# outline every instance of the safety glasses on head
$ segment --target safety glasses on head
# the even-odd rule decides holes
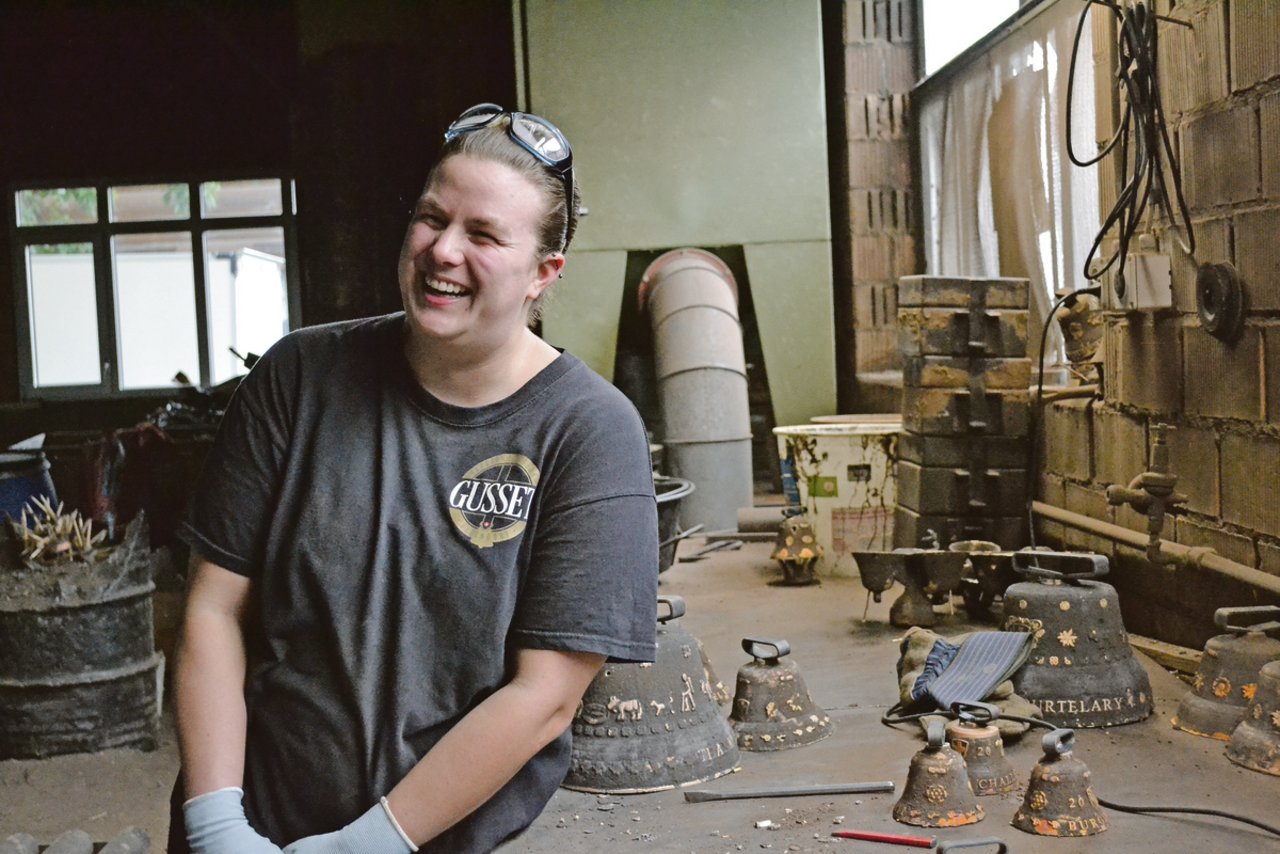
[[[536,115],[515,111],[508,111],[494,103],[482,103],[465,110],[447,129],[444,135],[446,142],[466,133],[490,126],[505,116],[509,116],[508,133],[511,139],[559,176],[563,182],[565,191],[566,217],[560,245],[562,250],[566,247],[573,195],[572,150],[564,134],[550,122]]]

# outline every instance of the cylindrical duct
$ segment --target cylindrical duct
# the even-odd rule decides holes
[[[653,332],[657,383],[664,425],[665,460],[670,474],[693,481],[697,488],[682,504],[681,518],[684,525],[703,524],[708,531],[736,529],[738,508],[752,505],[751,437],[744,349],[737,309],[737,287],[729,268],[717,257],[700,249],[679,249],[663,254],[648,267],[641,280],[639,292],[641,311],[648,309]]]

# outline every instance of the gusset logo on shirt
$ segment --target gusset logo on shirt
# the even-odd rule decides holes
[[[460,532],[479,548],[486,548],[519,536],[525,529],[539,478],[540,472],[530,459],[518,454],[504,454],[487,459],[468,470],[460,481],[451,488],[448,499],[450,517]]]

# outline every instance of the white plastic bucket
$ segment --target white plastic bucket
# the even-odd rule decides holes
[[[902,421],[878,415],[863,421],[854,420],[840,423],[815,423],[774,428],[785,480],[793,477],[796,489],[790,496],[804,507],[824,553],[816,568],[820,574],[856,576],[858,572],[851,553],[868,550],[890,550],[893,546],[893,516],[896,503],[896,449]]]

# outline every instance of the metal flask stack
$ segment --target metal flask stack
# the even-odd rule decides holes
[[[659,597],[656,662],[652,663],[607,664],[589,685],[572,723],[573,743],[569,771],[563,786],[579,791],[624,794],[651,792],[711,779],[735,770],[739,756],[736,738],[717,701],[716,682],[696,639],[674,622],[685,613],[685,603],[679,596]]]
[[[1212,638],[1207,642],[1190,691],[1182,700],[1171,723],[1174,728],[1196,735],[1227,741],[1243,719],[1250,701],[1256,698],[1261,669],[1269,662],[1280,659],[1280,641],[1267,636],[1266,632],[1280,629],[1280,606],[1246,606],[1216,609],[1214,617],[1215,623],[1225,633]]]
[[[1004,630],[1031,632],[1036,642],[1026,663],[1012,676],[1016,692],[1040,707],[1042,718],[1056,726],[1103,727],[1142,721],[1152,713],[1152,697],[1149,677],[1129,646],[1115,587],[1096,580],[1110,571],[1106,557],[1097,554],[1022,550],[1014,555],[1014,571],[1030,579],[1010,586],[1004,596]]]
[[[899,442],[897,497],[894,526],[895,546],[917,546],[929,530],[935,532],[944,546],[954,541],[983,539],[1014,549],[1025,543],[1026,468],[1031,363],[1027,356],[1029,286],[1026,279],[904,276],[898,282],[898,320],[900,349],[903,354],[903,430]]]

